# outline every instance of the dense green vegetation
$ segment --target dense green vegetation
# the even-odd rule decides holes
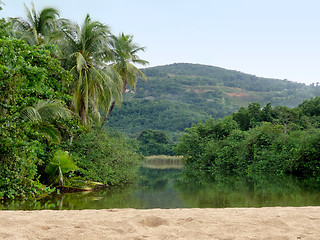
[[[124,39],[119,39],[112,34],[106,25],[92,20],[88,14],[81,26],[66,19],[61,19],[56,8],[45,8],[37,12],[32,3],[32,9],[27,8],[27,18],[1,19],[0,24],[0,161],[0,199],[23,197],[32,197],[53,192],[58,187],[62,189],[79,187],[83,188],[94,185],[92,181],[98,181],[106,185],[119,185],[133,182],[137,175],[137,170],[140,160],[133,143],[121,136],[110,135],[107,129],[101,129],[102,116],[109,114],[112,103],[121,104],[124,85],[126,79],[130,84],[137,81],[137,75],[144,77],[143,73],[136,69],[131,63],[148,63],[138,57],[137,52],[145,50],[134,43],[131,35],[122,35]],[[126,47],[121,48],[121,54],[126,56],[124,63],[127,67],[125,73],[119,64],[119,44]]]
[[[136,175],[135,175],[141,163],[141,156],[135,153],[137,149],[133,141],[124,139],[121,135],[116,135],[105,132],[100,133],[97,131],[92,131],[91,133],[80,135],[74,142],[70,148],[70,152],[74,153],[75,160],[79,168],[79,175],[84,179],[103,183],[109,186],[120,185],[134,182]]]
[[[161,100],[157,101],[142,100],[140,101],[125,101],[120,109],[115,109],[107,125],[112,128],[133,136],[137,136],[141,132],[150,129],[161,130],[168,133],[181,132],[186,128],[191,126],[191,125],[209,117],[210,115],[193,112],[191,108],[186,107],[183,103],[175,102],[169,102]]]
[[[287,174],[299,176],[319,177],[320,171],[320,154],[319,150],[320,144],[320,131],[318,123],[319,119],[319,106],[320,97],[316,97],[305,101],[296,108],[278,107],[272,108],[269,103],[262,109],[258,103],[252,103],[246,108],[240,108],[239,111],[232,115],[219,120],[209,119],[205,122],[201,122],[187,129],[187,133],[183,135],[176,149],[177,153],[184,155],[186,163],[186,167],[196,174],[203,172],[214,177],[222,174],[245,175],[250,175],[258,173]]]
[[[165,132],[158,130],[144,130],[137,138],[137,139],[140,144],[138,151],[145,156],[160,155],[174,155],[174,153],[172,149],[173,148],[173,144],[168,137]]]
[[[1,163],[0,168],[1,172],[0,183],[0,197],[11,197],[32,193],[36,194],[42,187],[38,180],[39,174],[37,169],[39,165],[47,164],[51,153],[60,142],[62,135],[67,139],[69,134],[68,132],[72,125],[72,120],[66,121],[62,117],[41,120],[27,121],[22,116],[23,110],[29,106],[34,106],[41,100],[46,100],[59,101],[60,104],[64,104],[71,99],[63,83],[68,84],[71,78],[70,74],[61,67],[59,61],[50,56],[50,51],[43,47],[31,47],[19,40],[14,39],[2,38],[0,42],[1,83],[0,88],[0,110],[1,114],[0,123],[0,153]],[[35,116],[38,112],[32,112]]]
[[[196,64],[185,64],[181,63],[156,67],[142,69],[149,81],[139,81],[136,87],[136,91],[126,94],[123,106],[119,109],[116,109],[110,119],[108,126],[135,137],[145,130],[154,129],[165,131],[171,137],[177,135],[193,124],[207,119],[211,116],[215,119],[221,118],[230,115],[241,107],[246,107],[252,102],[256,102],[262,105],[269,103],[275,106],[297,107],[303,100],[320,95],[320,86],[316,85],[307,86],[304,84],[291,82],[286,80],[270,79],[258,77],[236,71],[228,70],[216,67]]]
[[[113,35],[107,25],[93,20],[88,14],[81,25],[59,17],[58,10],[48,7],[37,13],[33,6],[31,10],[27,9],[27,18],[0,19],[0,199],[20,197],[32,197],[54,192],[56,188],[86,188],[99,182],[105,186],[120,185],[133,182],[137,177],[137,171],[142,155],[184,155],[187,170],[195,175],[208,174],[213,177],[226,174],[252,175],[258,173],[289,174],[299,176],[319,176],[320,172],[320,96],[320,85],[308,86],[283,80],[261,78],[247,74],[215,67],[192,64],[175,64],[139,70],[134,64],[148,64],[145,60],[139,58],[137,54],[145,49],[134,42],[132,35]],[[113,131],[118,130],[136,139],[128,139]],[[123,103],[123,108],[113,108]],[[136,82],[140,78],[149,80]],[[110,126],[111,131],[104,126]]]

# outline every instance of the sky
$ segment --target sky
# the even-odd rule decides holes
[[[309,84],[320,82],[320,0],[314,0],[157,0],[90,0],[33,0],[36,9],[40,10],[44,7],[52,6],[58,9],[61,17],[70,19],[81,24],[88,12],[92,18],[110,26],[113,34],[123,32],[134,36],[134,42],[146,47],[145,53],[139,53],[140,58],[150,61],[149,66],[155,66],[176,63],[196,63],[215,66],[251,74],[261,77],[265,77],[281,79]],[[5,4],[0,12],[0,17],[25,17],[24,2],[30,9],[32,0],[2,0]]]

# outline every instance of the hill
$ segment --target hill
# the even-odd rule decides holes
[[[130,90],[125,96],[125,100],[121,108],[115,109],[108,122],[108,126],[125,133],[130,136],[135,136],[140,132],[147,129],[156,129],[164,131],[171,134],[178,133],[189,127],[193,124],[211,117],[215,118],[221,118],[231,114],[236,111],[242,106],[246,106],[252,102],[257,102],[263,105],[270,103],[274,106],[283,105],[283,106],[294,107],[301,103],[305,99],[320,95],[320,86],[316,85],[308,86],[304,84],[283,80],[259,77],[237,71],[211,66],[196,64],[178,63],[173,64],[142,69],[149,81],[138,81],[136,92]]]

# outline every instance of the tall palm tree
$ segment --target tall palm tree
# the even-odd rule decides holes
[[[123,92],[125,92],[127,88],[127,83],[131,87],[135,89],[136,84],[137,80],[137,76],[145,80],[146,80],[146,76],[136,67],[133,64],[147,65],[149,62],[140,58],[137,53],[141,51],[145,52],[145,47],[141,47],[137,44],[133,42],[133,35],[126,35],[122,33],[118,36],[112,35],[111,37],[110,46],[112,59],[114,62],[113,67],[120,75],[122,79],[123,83]]]
[[[108,51],[108,43],[110,32],[109,27],[97,21],[92,21],[89,15],[87,15],[81,27],[74,23],[68,23],[63,26],[64,37],[58,44],[63,55],[61,59],[64,67],[70,70],[73,75],[75,80],[74,87],[74,97],[73,106],[75,111],[80,117],[83,125],[90,126],[90,114],[97,119],[100,120],[100,111],[107,112],[109,108],[112,96],[120,102],[122,101],[122,93],[121,95],[122,83],[117,73],[103,61]]]
[[[122,92],[125,93],[127,89],[127,84],[135,90],[136,84],[139,77],[145,80],[147,79],[143,72],[132,64],[136,64],[147,65],[149,62],[140,58],[137,53],[141,51],[145,51],[145,47],[141,47],[137,44],[133,42],[133,35],[126,35],[122,33],[118,36],[112,35],[111,38],[109,55],[106,56],[113,61],[113,69],[121,76],[123,88],[122,86]],[[105,116],[104,121],[102,125],[106,122],[112,111],[115,105],[115,101],[113,101],[111,105],[107,115]]]
[[[51,37],[56,30],[57,22],[59,15],[59,11],[53,7],[43,8],[40,12],[36,12],[33,2],[32,4],[31,2],[32,8],[31,10],[25,5],[27,16],[26,20],[20,17],[18,18],[11,18],[12,25],[13,29],[12,36],[25,40],[29,45],[38,45],[46,43],[49,43],[52,38]]]

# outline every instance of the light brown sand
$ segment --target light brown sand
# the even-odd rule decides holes
[[[290,208],[276,207],[274,208],[244,208],[214,209],[172,209],[168,210],[158,209],[146,210],[124,209],[100,210],[60,211],[0,211],[0,239],[73,239],[77,240],[82,239],[198,239],[273,239],[311,239],[320,240],[320,207],[310,207]]]

